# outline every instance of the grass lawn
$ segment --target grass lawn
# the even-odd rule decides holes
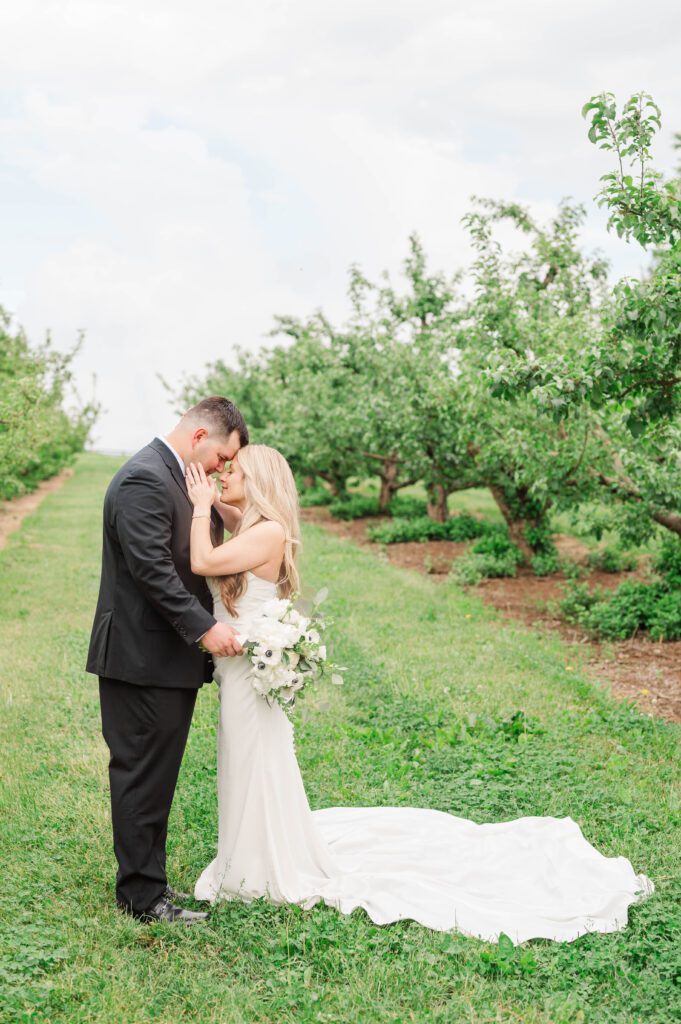
[[[629,926],[622,933],[586,936],[572,944],[528,943],[512,951],[458,935],[430,933],[412,922],[377,929],[361,910],[346,918],[332,910],[223,905],[205,928],[140,927],[113,906],[114,861],[110,835],[105,746],[101,738],[96,683],[83,669],[99,574],[101,499],[118,460],[90,454],[80,458],[75,475],[28,520],[0,555],[0,822],[0,1021],[226,1024],[230,1022],[432,1022],[660,1024],[679,1020],[681,961],[679,761],[681,730],[611,700],[569,664],[559,639],[537,636],[498,617],[472,595],[399,569],[318,530],[307,529],[303,574],[311,590],[325,583],[331,590],[335,658],[348,666],[344,688],[326,690],[300,708],[296,743],[312,806],[386,804],[431,806],[479,821],[499,821],[526,814],[570,815],[606,855],[623,855],[655,881],[657,894],[631,911]],[[215,757],[216,689],[202,689],[170,821],[169,876],[175,887],[188,889],[213,854],[216,838]]]

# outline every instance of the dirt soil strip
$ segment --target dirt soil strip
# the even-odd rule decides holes
[[[68,468],[63,470],[57,475],[47,480],[41,482],[33,492],[11,500],[0,502],[0,549],[5,548],[9,535],[20,526],[24,518],[36,509],[47,495],[59,489],[68,477],[73,474],[73,470]]]
[[[681,641],[661,642],[637,638],[605,644],[593,641],[584,631],[565,622],[550,611],[549,603],[560,599],[565,578],[561,573],[550,577],[538,577],[522,569],[516,578],[484,580],[475,590],[482,600],[506,615],[533,627],[558,632],[570,647],[576,665],[566,664],[568,670],[578,666],[597,682],[606,685],[617,698],[635,703],[643,712],[681,723]],[[370,550],[396,565],[432,575],[434,579],[444,580],[454,560],[464,554],[469,544],[447,541],[413,542],[377,546],[367,540],[366,528],[387,520],[375,518],[344,522],[332,519],[326,507],[302,509],[302,518]],[[583,560],[588,550],[573,537],[556,537],[556,543],[562,557],[575,561]],[[640,573],[608,574],[594,570],[588,577],[591,586],[614,588],[624,579],[640,577]]]

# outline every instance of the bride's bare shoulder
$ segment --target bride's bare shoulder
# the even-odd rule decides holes
[[[264,540],[279,541],[285,541],[285,531],[283,526],[277,522],[269,520],[262,520],[245,531],[254,535]]]

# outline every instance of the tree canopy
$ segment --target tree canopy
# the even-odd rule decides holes
[[[95,403],[77,403],[68,409],[66,403],[72,377],[71,366],[80,345],[65,354],[55,351],[48,338],[42,345],[32,346],[22,330],[14,328],[9,314],[0,307],[0,498],[11,498],[34,488],[39,481],[55,474],[83,448],[99,411]]]
[[[590,142],[614,156],[615,168],[604,174],[596,202],[609,210],[608,228],[650,250],[653,263],[645,277],[609,283],[605,259],[582,249],[580,235],[586,209],[564,200],[548,223],[540,225],[521,204],[476,198],[464,220],[475,251],[471,266],[445,274],[431,270],[418,236],[410,237],[401,288],[385,275],[376,283],[353,266],[349,280],[350,314],[343,324],[334,324],[320,311],[307,318],[276,317],[272,345],[253,356],[238,352],[230,365],[220,364],[207,375],[187,382],[175,397],[182,406],[208,392],[222,391],[240,404],[252,428],[253,439],[279,446],[301,478],[322,478],[336,495],[345,494],[349,480],[378,476],[383,511],[398,491],[418,480],[425,485],[431,518],[446,520],[448,494],[474,486],[488,486],[524,559],[551,550],[550,515],[554,509],[580,510],[596,531],[616,527],[625,538],[643,539],[660,527],[681,535],[679,386],[681,382],[681,223],[678,179],[666,179],[652,166],[652,141],[660,125],[660,110],[646,93],[635,94],[619,111],[614,96],[604,92],[584,105]],[[518,244],[503,242],[510,224]]]

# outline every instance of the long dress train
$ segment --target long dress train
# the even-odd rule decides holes
[[[628,906],[654,891],[653,881],[635,871],[626,857],[606,857],[595,849],[570,817],[525,817],[496,824],[480,824],[435,810],[397,807],[335,807],[311,812],[296,757],[292,724],[279,705],[270,706],[253,690],[246,658],[219,658],[215,667],[221,693],[218,750],[219,837],[217,854],[196,882],[195,897],[204,900],[268,898],[278,904],[293,903],[309,908],[320,900],[346,914],[361,906],[378,925],[410,918],[433,930],[454,930],[492,942],[504,931],[516,944],[534,937],[570,942],[589,931],[610,932],[626,927]],[[247,623],[258,615],[262,604],[276,596],[275,585],[249,573],[247,590],[237,603],[238,618],[230,618],[213,583],[216,617],[247,633]]]

